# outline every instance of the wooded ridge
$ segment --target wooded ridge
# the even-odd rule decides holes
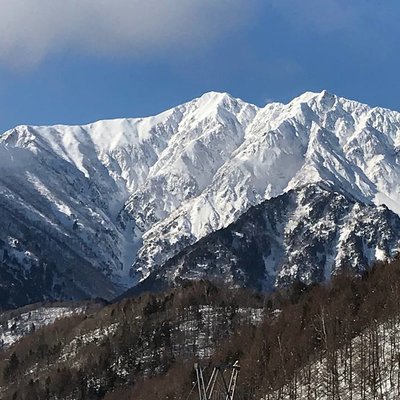
[[[241,289],[228,289],[205,281],[187,282],[182,286],[156,295],[146,294],[103,307],[90,313],[70,316],[33,332],[0,354],[1,399],[152,399],[185,399],[190,391],[194,377],[193,363],[199,359],[205,366],[217,363],[240,361],[241,369],[237,392],[238,399],[339,399],[344,397],[354,399],[395,398],[400,392],[400,260],[388,264],[377,265],[359,278],[345,272],[334,277],[329,284],[306,286],[297,282],[292,288],[265,295]]]

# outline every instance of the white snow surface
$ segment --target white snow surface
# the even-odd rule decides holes
[[[0,197],[10,199],[32,220],[40,220],[52,225],[68,238],[75,220],[74,237],[82,243],[82,255],[95,266],[100,258],[102,271],[112,281],[124,287],[145,278],[154,267],[161,264],[185,246],[234,221],[251,206],[305,184],[323,182],[334,185],[360,201],[385,205],[400,215],[400,113],[351,101],[324,91],[320,93],[305,93],[287,104],[271,103],[262,108],[246,103],[227,94],[212,92],[153,117],[102,121],[82,126],[54,126],[48,127],[20,126],[0,136],[0,174]],[[45,198],[50,207],[44,209],[36,205]],[[24,196],[26,192],[34,193],[35,202]],[[15,184],[8,177],[25,177]]]
[[[62,306],[44,307],[44,306],[20,314],[3,321],[0,327],[0,347],[3,348],[8,347],[23,337],[44,326],[52,324],[59,319],[68,317],[75,314],[80,314],[84,312],[84,307],[68,307]]]

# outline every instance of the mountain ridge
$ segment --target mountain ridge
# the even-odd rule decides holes
[[[307,92],[287,104],[272,103],[260,108],[224,93],[211,92],[152,117],[100,121],[82,126],[57,125],[50,127],[18,126],[0,136],[1,171],[0,198],[4,229],[0,237],[0,257],[9,280],[28,285],[34,274],[41,292],[24,302],[39,301],[44,298],[59,299],[101,295],[109,299],[138,283],[170,259],[202,238],[234,222],[251,207],[307,184],[331,183],[362,203],[378,206],[383,203],[400,214],[400,160],[400,114],[387,109],[374,108],[324,92],[319,93]],[[44,280],[44,270],[50,270],[49,276]],[[62,261],[63,246],[67,250]],[[65,275],[71,275],[68,284]]]
[[[385,206],[366,205],[337,188],[322,184],[312,184],[294,189],[249,208],[233,223],[206,236],[193,244],[186,247],[155,270],[137,286],[127,291],[122,297],[128,297],[151,289],[158,290],[170,286],[178,286],[185,280],[209,279],[235,287],[246,287],[268,292],[278,287],[289,286],[296,281],[306,285],[322,282],[348,268],[360,277],[372,264],[394,259],[397,253],[400,236],[400,217]]]

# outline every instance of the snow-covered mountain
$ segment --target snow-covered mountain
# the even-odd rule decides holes
[[[299,281],[307,285],[316,282],[322,282],[338,271],[350,268],[357,274],[362,273],[373,263],[393,258],[397,252],[400,238],[400,217],[383,205],[364,204],[346,193],[342,193],[324,184],[310,184],[299,188],[294,189],[251,208],[226,228],[214,232],[185,248],[158,268],[153,269],[149,276],[125,295],[133,294],[153,288],[159,289],[169,286],[179,285],[183,280],[208,279],[226,283],[232,286],[248,287],[267,291]]]
[[[384,204],[392,211],[387,219],[394,222],[400,212],[400,114],[386,109],[374,108],[324,92],[320,93],[305,93],[288,104],[270,103],[262,109],[222,93],[210,93],[154,117],[103,121],[83,126],[17,127],[0,136],[0,256],[2,262],[0,295],[2,304],[15,305],[45,299],[58,299],[98,296],[111,298],[148,277],[154,271],[159,271],[164,263],[204,237],[234,222],[252,206],[274,198],[286,199],[285,193],[304,195],[304,186],[323,183],[325,192],[334,191],[353,204],[358,204],[375,228],[375,239],[361,250],[368,262],[373,262],[372,254],[379,254],[377,258],[395,254],[399,245],[396,231],[386,248],[379,247],[381,232],[376,228],[382,214],[390,213],[377,205]],[[294,212],[276,223],[295,226],[313,204],[307,199],[295,206],[285,205]],[[266,273],[294,267],[284,253],[290,249],[282,246],[282,256],[272,265],[267,257],[264,266]],[[319,220],[308,221],[310,230],[316,227]],[[333,254],[321,254],[319,259],[332,258]],[[332,261],[331,271],[339,266]],[[330,275],[325,263],[321,268]],[[350,218],[341,214],[339,219]]]

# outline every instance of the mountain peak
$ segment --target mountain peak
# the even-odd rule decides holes
[[[335,104],[337,97],[336,95],[330,93],[326,90],[323,90],[318,96],[318,100],[322,106],[323,105],[326,108],[330,108]]]
[[[290,103],[308,103],[311,101],[315,101],[319,103],[332,101],[332,100],[337,98],[337,96],[324,89],[321,92],[307,91],[294,98]]]
[[[244,102],[234,97],[228,93],[224,92],[219,92],[211,91],[205,93],[200,97],[195,99],[194,101],[199,108],[207,108],[211,111],[212,110],[216,110],[220,107],[226,108],[230,108],[239,102],[244,104]]]
[[[85,262],[86,276],[77,266],[73,271],[73,278],[79,284],[54,291],[52,284],[42,290],[44,294],[56,298],[98,295],[106,289],[110,297],[132,282],[137,282],[187,246],[235,221],[249,208],[265,200],[276,198],[301,185],[327,182],[363,204],[373,205],[384,203],[393,211],[400,210],[400,162],[394,145],[399,142],[400,114],[379,108],[371,110],[368,106],[336,96],[325,90],[319,93],[306,92],[287,104],[274,103],[262,109],[222,92],[209,92],[193,100],[152,117],[104,121],[82,126],[21,127],[0,138],[9,161],[3,163],[0,184],[0,216],[6,228],[0,233],[0,255],[7,254],[8,271],[25,270],[25,265],[57,265],[61,272],[54,278],[63,282],[62,271],[71,265],[78,266]],[[92,280],[100,283],[93,289]],[[65,252],[65,261],[58,257]],[[23,158],[29,165],[18,162]],[[300,204],[299,217],[304,211]]]
[[[198,98],[199,100],[220,102],[221,101],[228,99],[229,100],[235,100],[235,98],[230,94],[226,92],[210,91],[203,94]]]

